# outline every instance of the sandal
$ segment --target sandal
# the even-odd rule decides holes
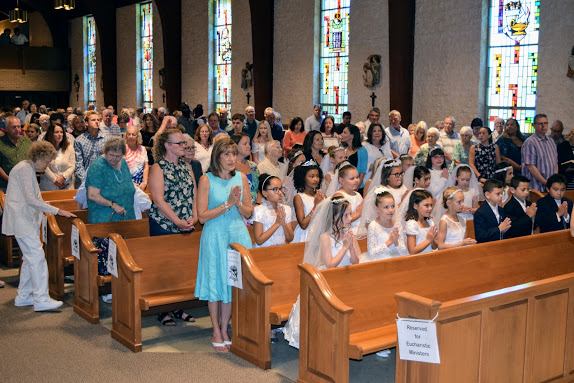
[[[162,313],[158,315],[158,321],[160,321],[162,325],[169,326],[175,326],[176,324],[177,323],[173,320],[168,312],[164,313]]]
[[[182,310],[176,310],[178,311],[173,311],[173,316],[178,319],[180,319],[186,322],[195,322],[195,318],[193,316],[189,315]]]
[[[5,286],[5,282],[0,280],[0,288],[4,288]]]

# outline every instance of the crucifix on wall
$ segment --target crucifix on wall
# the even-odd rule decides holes
[[[375,107],[375,100],[377,97],[375,93],[373,91],[372,94],[369,96],[372,100],[372,107]]]

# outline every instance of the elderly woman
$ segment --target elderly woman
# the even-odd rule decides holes
[[[213,146],[213,131],[208,124],[203,124],[198,127],[195,134],[196,148],[196,159],[201,163],[202,167],[202,171],[205,173],[209,167],[209,162]]]
[[[414,158],[415,166],[425,166],[428,154],[432,149],[438,148],[442,148],[438,143],[439,136],[439,132],[437,128],[429,128],[427,132],[427,142],[420,146],[419,150]]]
[[[43,213],[57,214],[67,218],[76,217],[72,213],[57,208],[43,202],[36,178],[36,172],[43,172],[56,157],[56,150],[49,142],[39,141],[31,144],[28,155],[29,160],[20,161],[11,171],[7,188],[5,208],[3,215],[2,232],[6,235],[13,235],[16,239],[22,252],[22,261],[18,291],[15,301],[15,306],[34,306],[35,311],[51,310],[61,306],[62,302],[51,299],[48,293],[48,270],[43,248],[40,239],[40,229]]]
[[[471,140],[473,136],[473,131],[469,126],[465,126],[461,128],[459,135],[460,135],[460,141],[455,144],[453,151],[453,156],[451,164],[449,171],[451,171],[457,166],[461,164],[469,164],[469,156],[471,145]]]
[[[144,191],[148,183],[149,165],[147,153],[146,149],[142,145],[142,136],[138,129],[134,126],[127,126],[125,136],[126,144],[126,152],[124,158],[127,162],[134,185]],[[121,117],[125,115],[120,115]]]
[[[41,114],[39,118],[39,123],[41,127],[43,132],[46,132],[48,129],[50,125],[50,119],[49,115],[45,114]]]
[[[209,172],[201,177],[197,199],[199,219],[205,225],[202,231],[197,275],[194,295],[201,300],[207,300],[213,329],[211,340],[216,352],[228,352],[231,344],[228,332],[228,326],[231,314],[231,287],[227,285],[227,251],[230,243],[239,243],[247,248],[251,248],[251,239],[242,218],[249,218],[252,214],[253,210],[247,177],[243,173],[236,170],[236,166],[238,150],[236,145],[231,139],[227,138],[218,141],[215,145],[211,157]]]
[[[414,158],[419,150],[420,146],[427,142],[427,124],[423,121],[419,121],[415,126],[414,131],[412,135],[410,135],[411,145],[409,149],[408,153]]]
[[[128,165],[123,157],[126,153],[126,146],[124,140],[119,137],[111,137],[104,143],[102,156],[93,161],[88,169],[85,183],[88,199],[88,223],[99,223],[112,221],[131,220],[135,219],[134,202],[135,187],[132,181]]]
[[[500,157],[502,161],[506,161],[512,165],[514,171],[514,175],[521,175],[521,149],[525,139],[520,131],[520,126],[517,120],[509,118],[506,123],[502,136],[496,141],[500,151]]]
[[[185,148],[187,144],[180,129],[167,128],[155,138],[153,151],[155,162],[150,171],[150,181],[149,188],[153,202],[149,212],[150,235],[155,236],[184,233],[192,231],[198,219],[197,208],[195,201],[197,193],[197,189],[192,171],[184,160]],[[175,322],[169,313],[165,312],[158,315],[158,321],[167,326],[174,326]],[[195,322],[194,318],[181,310],[172,312],[174,317],[189,322]]]
[[[44,137],[44,141],[46,141],[53,145],[57,153],[56,157],[49,165],[45,172],[41,177],[40,182],[40,188],[42,191],[59,190],[68,190],[74,188],[75,154],[73,145],[68,141],[68,137],[61,125],[55,124],[49,127],[47,132]]]
[[[200,178],[203,174],[201,163],[195,159],[196,149],[197,151],[197,145],[194,139],[190,135],[185,133],[183,136],[186,142],[185,153],[183,158],[190,168],[192,170],[196,184],[197,186]]]
[[[565,141],[557,145],[558,159],[559,173],[566,176],[568,181],[567,185],[567,189],[570,190],[574,189],[574,130],[572,130],[565,136]]]
[[[285,170],[283,164],[278,161],[282,154],[282,150],[279,141],[271,140],[266,143],[264,147],[265,156],[264,160],[260,162],[257,166],[259,174],[267,174],[275,176],[281,179],[285,176]],[[320,133],[316,130],[315,132],[321,137]]]

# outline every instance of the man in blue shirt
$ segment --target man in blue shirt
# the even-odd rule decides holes
[[[390,143],[391,149],[395,152],[400,155],[407,154],[411,144],[410,136],[408,131],[400,125],[401,119],[401,114],[396,110],[392,110],[389,114],[390,126],[385,129]]]

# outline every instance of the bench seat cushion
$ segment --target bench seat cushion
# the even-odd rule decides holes
[[[397,343],[397,335],[396,324],[393,324],[382,327],[368,330],[356,333],[350,335],[348,350],[348,356],[350,359],[361,360],[363,356],[371,353],[380,351],[392,347],[396,347]]]
[[[284,322],[288,320],[291,310],[293,306],[294,302],[293,303],[274,306],[271,307],[269,316],[270,324],[275,325],[280,325]]]
[[[162,305],[180,302],[197,299],[194,295],[194,287],[188,288],[173,290],[164,291],[157,293],[142,294],[139,300],[141,310],[149,310],[150,307],[160,306]]]

